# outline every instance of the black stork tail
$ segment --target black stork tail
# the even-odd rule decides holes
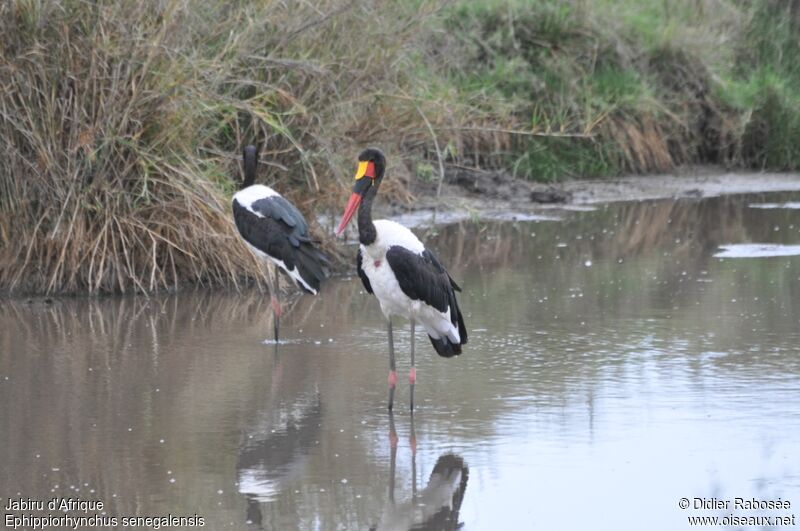
[[[461,354],[461,345],[451,342],[446,336],[439,339],[435,339],[429,335],[429,338],[436,352],[442,357],[449,358]]]
[[[460,343],[453,343],[446,335],[439,339],[435,339],[429,335],[429,338],[438,355],[448,358],[461,354],[462,350],[461,345],[466,344],[468,340],[467,332],[461,311],[458,306],[454,291],[461,291],[457,284],[450,278],[450,282],[453,289],[449,294],[449,307],[451,311],[451,315],[455,314],[455,318],[452,324],[457,324],[459,332]]]
[[[315,292],[319,292],[321,284],[329,275],[330,261],[325,254],[318,250],[309,243],[303,242],[297,249],[295,255],[295,261],[300,275],[303,279]],[[309,292],[306,286],[299,282],[296,283],[305,291]]]

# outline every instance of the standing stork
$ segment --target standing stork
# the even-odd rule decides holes
[[[435,256],[408,228],[390,220],[372,220],[372,206],[383,178],[386,164],[384,154],[378,148],[370,148],[361,152],[352,193],[337,231],[340,235],[357,211],[360,247],[357,258],[357,271],[367,292],[376,295],[387,322],[389,349],[389,410],[393,407],[394,392],[397,381],[391,316],[398,315],[409,319],[411,331],[411,367],[409,372],[410,394],[410,407],[413,413],[416,376],[414,352],[414,337],[415,323],[419,322],[426,331],[435,350],[442,357],[451,357],[462,353],[461,345],[467,344],[467,333],[462,314],[458,307],[455,291],[461,290]]]
[[[271,188],[260,184],[254,184],[258,159],[257,148],[251,144],[243,148],[244,177],[241,189],[233,196],[233,213],[236,226],[242,239],[259,257],[272,262],[275,266],[274,276],[267,274],[271,297],[271,304],[275,315],[274,322],[275,341],[277,345],[279,333],[279,321],[282,311],[279,299],[280,280],[278,270],[282,270],[305,292],[315,295],[319,292],[322,281],[326,278],[329,262],[325,255],[316,249],[310,237],[306,220],[296,207]]]

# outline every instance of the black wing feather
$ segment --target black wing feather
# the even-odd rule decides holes
[[[438,260],[438,259],[432,251],[426,249],[423,254],[424,256],[426,254],[430,257],[431,261],[437,270],[444,272],[449,280],[450,284],[455,291],[461,291],[461,289],[456,283],[445,269]]]
[[[357,255],[357,272],[361,280],[364,287],[368,293],[372,294],[373,292],[369,279],[364,271],[362,267],[363,258],[361,249],[359,248]]]
[[[386,259],[395,275],[402,291],[410,298],[414,300],[420,300],[442,312],[446,312],[450,303],[448,292],[452,290],[447,273],[435,257],[427,249],[420,255],[399,246],[391,246],[386,253]]]
[[[322,282],[328,275],[327,267],[331,264],[327,257],[314,247],[308,234],[308,227],[301,213],[290,203],[279,195],[254,201],[252,209],[262,215],[256,215],[236,201],[233,202],[234,219],[241,236],[254,247],[275,259],[283,261],[286,267],[290,271],[297,267],[299,274],[313,289],[318,291]],[[285,218],[291,218],[292,224],[286,223]],[[302,284],[298,283],[299,288],[306,289]]]
[[[460,289],[452,279],[433,253],[427,249],[421,254],[417,254],[405,248],[398,246],[393,246],[386,251],[386,259],[394,274],[403,293],[413,300],[419,300],[431,306],[444,313],[449,309],[451,322],[458,328],[461,342],[459,345],[453,345],[445,338],[437,340],[431,339],[433,345],[440,355],[447,357],[461,353],[460,345],[467,343],[467,331],[456,298],[455,291]]]
[[[301,212],[291,203],[281,196],[276,195],[257,200],[252,203],[251,207],[253,211],[265,217],[269,217],[284,224],[291,229],[290,235],[292,239],[297,241],[297,244],[293,243],[296,248],[300,242],[309,242],[310,240],[308,225]]]

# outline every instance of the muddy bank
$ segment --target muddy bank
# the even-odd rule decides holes
[[[699,173],[655,176],[633,177],[600,182],[588,181],[577,181],[564,184],[564,189],[572,193],[574,202],[584,204],[680,197],[696,198],[738,194],[789,191],[800,191],[800,174],[766,173],[716,173],[708,169],[702,169]]]
[[[414,200],[402,202],[383,196],[376,202],[376,216],[389,217],[411,228],[452,223],[471,218],[487,220],[514,221],[561,219],[563,211],[593,210],[596,204],[673,198],[696,199],[738,194],[800,191],[800,173],[730,172],[718,167],[687,167],[674,174],[635,176],[614,179],[594,180],[577,180],[551,184],[536,183],[517,178],[508,172],[477,170],[460,166],[448,166],[440,194],[437,198],[438,183],[414,180],[408,186]],[[318,217],[319,221],[331,234],[337,220],[326,214]],[[355,223],[346,230],[348,241],[357,240]]]
[[[603,203],[671,198],[700,198],[734,194],[791,191],[800,191],[800,175],[788,173],[732,172],[713,167],[690,167],[673,174],[628,177],[608,180],[578,180],[552,184],[536,183],[516,178],[510,173],[499,171],[485,171],[456,166],[447,167],[440,198],[436,197],[436,183],[416,183],[410,188],[416,199],[412,205],[396,203],[384,206],[384,212],[388,215],[398,216],[439,207],[440,212],[464,212],[462,216],[497,217],[492,213],[503,213],[507,216],[547,216],[547,211],[552,209],[583,210],[594,204]],[[439,221],[447,221],[449,214],[441,214]]]

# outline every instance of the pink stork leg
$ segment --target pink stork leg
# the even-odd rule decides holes
[[[391,317],[388,317],[388,327],[387,325],[389,348],[389,358],[390,370],[388,379],[389,389],[388,409],[392,412],[394,395],[397,380],[394,348],[393,341],[393,335]]]
[[[416,438],[414,417],[412,413],[410,417],[410,428],[409,443],[411,451],[412,475],[412,499],[416,498],[417,490],[417,479],[416,458],[417,442]]]
[[[390,447],[390,467],[389,490],[389,499],[392,504],[394,503],[395,478],[396,474],[396,461],[398,442],[398,437],[396,431],[393,414],[390,410],[389,415],[389,423],[390,431],[389,435]]]
[[[279,297],[280,297],[280,280],[278,266],[274,266],[274,283],[271,287],[272,291],[271,303],[274,314],[274,329],[275,343],[279,343],[279,320],[282,313]]]
[[[280,283],[278,266],[273,264],[272,266],[275,271],[271,272],[267,268],[267,273],[266,275],[271,297],[271,307],[273,311],[274,319],[274,332],[275,342],[277,345],[279,338],[279,318],[282,312],[280,304]]]
[[[411,367],[409,373],[410,395],[410,409],[413,415],[414,405],[414,392],[416,379],[415,358],[415,322],[412,318],[410,322],[411,334]]]

